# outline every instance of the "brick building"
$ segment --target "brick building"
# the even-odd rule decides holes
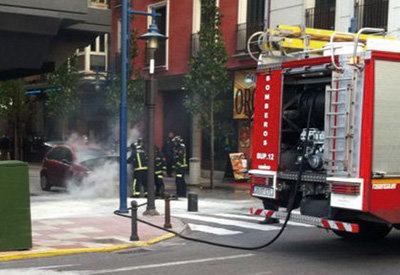
[[[217,0],[217,4],[220,8],[222,19],[221,29],[229,57],[229,61],[227,65],[232,81],[232,92],[227,99],[231,101],[231,108],[226,110],[226,116],[219,118],[231,125],[229,133],[217,140],[217,169],[224,170],[227,152],[244,152],[250,159],[251,145],[251,121],[252,101],[254,90],[254,79],[256,63],[247,54],[246,46],[247,40],[252,33],[280,24],[299,25],[316,28],[333,29],[340,31],[348,31],[351,26],[356,30],[364,26],[375,27],[384,27],[390,31],[398,29],[400,21],[395,19],[399,10],[399,0],[293,0],[289,1],[267,0]],[[207,148],[209,141],[203,138],[193,125],[193,120],[184,108],[182,102],[186,92],[183,86],[183,78],[189,69],[189,60],[198,48],[198,34],[201,24],[201,0],[133,0],[133,10],[149,11],[151,7],[155,7],[162,16],[158,19],[158,28],[169,38],[160,48],[156,54],[156,71],[155,76],[159,82],[156,111],[156,142],[160,147],[169,130],[182,135],[190,146],[192,157],[202,157],[202,168],[207,168]],[[120,0],[114,0],[111,42],[111,56],[115,56],[119,51],[120,9]],[[137,30],[138,35],[145,34],[150,20],[137,15],[131,23],[130,28]],[[133,65],[146,73],[147,66],[143,41],[139,41],[140,55]]]

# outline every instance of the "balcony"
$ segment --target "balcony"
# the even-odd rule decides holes
[[[200,47],[199,34],[200,33],[193,33],[191,37],[191,57],[196,57]]]
[[[355,14],[357,29],[360,29],[364,27],[369,27],[382,28],[387,29],[388,15],[388,10],[389,0],[377,0],[369,1],[363,0],[365,1],[356,1],[355,6]]]
[[[237,40],[236,49],[236,53],[240,53],[247,52],[247,42],[250,36],[254,33],[258,31],[263,31],[264,29],[265,24],[263,23],[253,23],[249,24],[247,23],[237,24],[236,33]],[[256,48],[257,46],[253,44],[251,47],[254,47],[254,50],[258,50]]]
[[[306,27],[311,28],[325,29],[334,30],[335,28],[335,6],[327,6],[325,7],[317,7],[306,9],[305,19],[306,23]]]

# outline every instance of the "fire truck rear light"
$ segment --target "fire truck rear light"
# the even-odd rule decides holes
[[[268,185],[273,186],[273,180],[275,180],[271,177],[262,177],[252,176],[252,184],[255,185]]]
[[[252,176],[252,184],[265,184],[265,179],[264,177],[260,177]]]
[[[347,195],[359,195],[360,193],[360,184],[358,183],[332,183],[331,186],[331,192],[333,193]]]

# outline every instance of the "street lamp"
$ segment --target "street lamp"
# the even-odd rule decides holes
[[[148,29],[148,32],[142,35],[139,39],[147,41],[147,48],[149,56],[149,71],[150,77],[147,81],[146,90],[146,101],[148,120],[148,166],[147,189],[147,208],[143,215],[159,215],[155,207],[155,161],[154,163],[155,157],[154,125],[155,109],[155,99],[157,88],[157,81],[154,77],[155,64],[154,55],[155,51],[158,49],[159,41],[167,39],[167,37],[160,33],[156,23],[155,15],[152,19],[152,22]],[[152,13],[155,14],[155,9],[152,9]]]

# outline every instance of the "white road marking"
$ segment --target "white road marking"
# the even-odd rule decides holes
[[[237,218],[246,220],[261,221],[265,218],[258,216],[241,215],[239,214],[221,213],[217,213],[219,214],[213,214],[216,216],[231,218]]]
[[[247,220],[262,221],[264,218],[257,216],[242,215],[238,214],[221,213],[219,214],[215,214],[213,215],[218,216],[230,218],[238,218]],[[293,222],[289,221],[288,224],[291,225],[309,227],[313,227],[313,225],[310,225],[301,223]],[[283,224],[284,220],[281,219],[280,222],[281,223]]]
[[[174,214],[173,217],[183,218],[201,221],[219,224],[245,228],[252,229],[254,229],[264,231],[279,230],[279,227],[268,225],[261,225],[261,224],[245,222],[236,220],[228,219],[217,218],[192,214]]]
[[[181,261],[172,262],[156,264],[152,264],[139,266],[134,266],[115,269],[101,270],[94,270],[88,273],[86,271],[85,274],[97,274],[114,273],[127,271],[157,268],[169,266],[174,266],[191,264],[198,263],[229,260],[250,257],[255,255],[253,254],[238,254],[240,255],[236,255],[221,257],[208,258],[191,260]]]
[[[242,231],[238,231],[230,230],[218,227],[209,226],[205,225],[194,224],[192,223],[188,223],[189,226],[192,231],[198,231],[207,233],[211,234],[220,235],[233,235],[243,233]]]

